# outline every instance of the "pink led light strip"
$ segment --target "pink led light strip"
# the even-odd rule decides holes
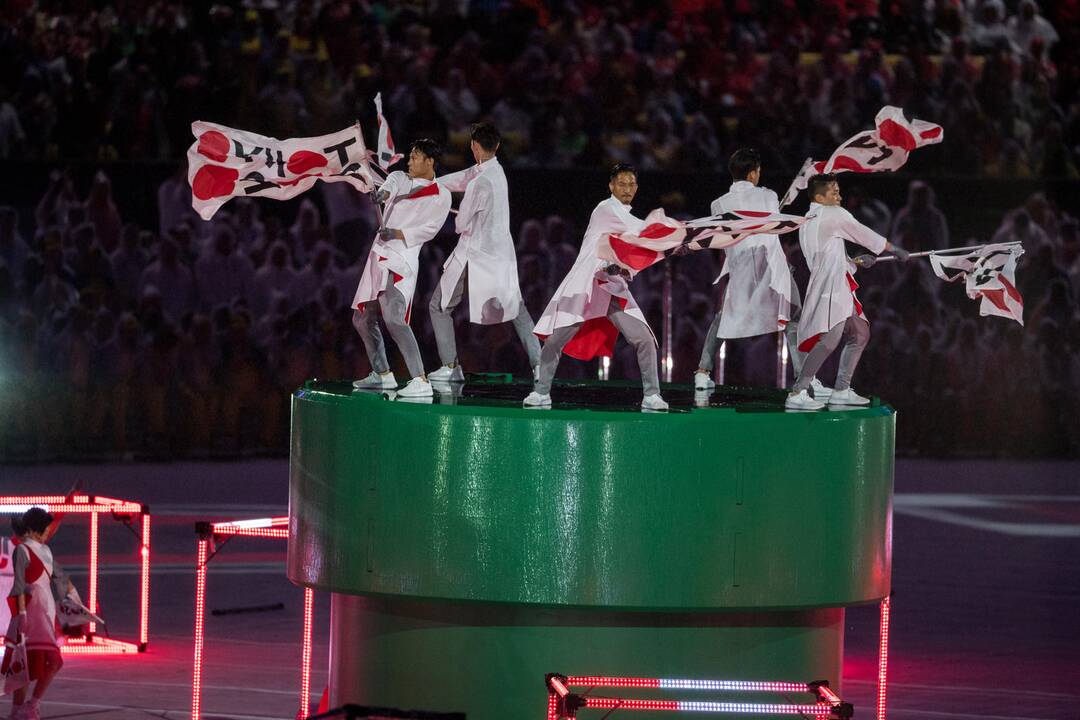
[[[613,698],[583,697],[583,708],[614,709],[630,711],[665,711],[754,714],[773,715],[815,715],[827,714],[830,706],[826,704],[815,704],[793,705],[774,703],[749,703],[627,699]]]
[[[885,597],[882,601],[880,607],[880,630],[876,714],[877,720],[885,720],[886,708],[887,668],[890,612],[891,606],[890,597]]]
[[[213,556],[209,551],[212,538],[219,536],[237,536],[278,539],[287,539],[289,518],[285,516],[268,518],[201,524],[196,526],[200,536],[198,542],[196,582],[194,644],[191,719],[197,720],[201,719],[201,697],[202,673],[205,645],[205,613],[207,564]],[[296,719],[303,720],[310,716],[310,690],[314,596],[313,590],[305,587],[301,664],[300,701]]]
[[[598,676],[569,676],[566,683],[571,686],[641,688],[751,692],[814,692],[807,683],[756,681],[686,679],[648,678],[629,678]]]

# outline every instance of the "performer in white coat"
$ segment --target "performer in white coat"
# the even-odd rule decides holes
[[[699,364],[694,377],[695,390],[704,390],[716,387],[711,375],[718,341],[742,338],[785,331],[795,374],[799,375],[805,355],[796,349],[796,338],[801,301],[798,288],[792,277],[784,251],[777,236],[758,233],[725,250],[725,263],[718,281],[725,276],[729,278],[722,305],[707,332]],[[762,211],[778,213],[780,209],[776,192],[758,185],[761,178],[761,161],[759,152],[748,147],[734,152],[727,163],[733,182],[728,192],[712,202],[710,210],[713,216],[740,210]],[[826,399],[831,391],[815,379],[811,386],[815,398]]]
[[[442,227],[450,210],[451,200],[450,191],[435,182],[435,164],[441,153],[438,144],[429,139],[420,139],[413,144],[408,161],[408,174],[398,171],[390,174],[378,192],[381,200],[386,202],[384,222],[373,243],[353,300],[353,324],[363,341],[373,370],[369,376],[354,383],[357,389],[395,389],[397,384],[387,360],[383,338],[379,326],[380,315],[403,356],[412,380],[396,394],[401,397],[432,397],[432,387],[425,375],[423,363],[417,342],[409,324],[418,271],[420,247],[433,238]]]
[[[533,323],[524,304],[519,286],[516,256],[510,228],[507,183],[504,171],[495,156],[502,137],[493,125],[481,122],[473,127],[471,149],[477,164],[463,171],[438,178],[439,185],[452,192],[465,191],[455,220],[460,239],[445,263],[443,274],[428,306],[442,366],[429,375],[434,381],[463,381],[464,375],[458,361],[452,314],[467,292],[469,300],[469,320],[478,324],[495,324],[510,321],[525,348],[533,371],[539,363],[540,345],[533,333]]]
[[[811,218],[799,230],[800,244],[811,273],[798,330],[798,348],[807,355],[795,384],[785,403],[787,409],[806,410],[822,409],[825,405],[807,392],[812,379],[825,361],[843,340],[844,344],[834,389],[828,400],[830,406],[870,404],[868,399],[859,395],[850,387],[852,377],[869,337],[869,324],[855,292],[858,286],[853,277],[858,265],[847,256],[844,242],[849,241],[865,247],[875,256],[889,249],[902,260],[907,260],[908,253],[859,222],[841,204],[841,196],[835,176],[821,173],[810,178],[808,188],[811,205],[807,216]]]
[[[550,389],[562,352],[584,361],[599,356],[611,356],[617,335],[621,332],[636,350],[644,392],[642,408],[648,410],[668,410],[668,405],[660,395],[655,338],[628,287],[630,272],[598,258],[598,242],[607,233],[638,233],[645,223],[630,213],[630,205],[638,188],[636,170],[630,165],[616,164],[611,172],[609,186],[612,195],[597,205],[590,218],[577,259],[537,323],[535,334],[546,338],[540,358],[540,366],[534,390],[524,401],[524,406],[547,407],[551,405]]]

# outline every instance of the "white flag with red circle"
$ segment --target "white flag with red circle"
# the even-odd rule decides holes
[[[826,161],[814,161],[807,159],[781,201],[779,206],[783,207],[793,202],[799,191],[806,188],[810,176],[823,173],[857,172],[863,173],[896,171],[905,164],[911,151],[924,146],[939,143],[944,139],[942,126],[918,119],[908,120],[899,107],[885,106],[877,113],[874,129],[858,133],[840,145]]]
[[[308,190],[317,182],[347,182],[362,192],[371,192],[377,185],[369,166],[369,156],[359,124],[329,135],[281,140],[208,122],[196,121],[191,124],[195,140],[188,151],[188,179],[192,189],[193,207],[204,220],[209,220],[225,202],[234,197],[267,197],[278,200],[290,199]]]
[[[930,254],[931,265],[936,275],[947,282],[964,281],[968,298],[980,300],[980,316],[994,315],[1011,319],[1024,326],[1023,313],[1024,305],[1022,296],[1016,287],[1015,277],[1017,261],[1024,251],[1020,243],[989,244],[972,252],[961,255],[940,254],[936,251]]]

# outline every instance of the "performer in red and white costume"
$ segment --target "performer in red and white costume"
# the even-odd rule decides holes
[[[477,164],[463,171],[440,177],[438,183],[452,192],[464,192],[456,219],[456,228],[461,238],[444,265],[444,272],[428,306],[442,366],[429,375],[436,381],[463,381],[465,376],[458,362],[452,312],[467,293],[470,322],[480,324],[511,322],[528,355],[530,366],[535,368],[539,361],[540,345],[533,333],[533,323],[524,304],[519,286],[516,254],[510,228],[507,182],[505,174],[495,155],[501,140],[500,132],[491,124],[479,123],[472,128],[471,150]]]
[[[379,229],[360,279],[353,301],[353,324],[363,341],[373,370],[369,376],[353,384],[358,389],[395,389],[397,384],[388,362],[378,320],[380,315],[403,356],[412,380],[396,394],[403,397],[432,397],[432,386],[426,377],[418,344],[409,325],[418,271],[420,247],[433,238],[443,226],[451,206],[450,191],[435,182],[435,164],[442,151],[431,139],[420,139],[413,143],[408,162],[408,174],[399,171],[390,173],[379,191],[380,200],[387,202],[383,226]]]
[[[540,366],[534,390],[524,401],[524,406],[547,407],[551,405],[550,389],[562,352],[584,361],[597,356],[611,356],[617,336],[621,332],[636,350],[644,392],[642,408],[648,410],[668,410],[668,405],[660,395],[655,337],[628,287],[632,273],[599,258],[598,253],[599,242],[605,234],[639,233],[645,222],[631,214],[630,206],[638,187],[636,170],[630,165],[618,164],[611,170],[609,186],[612,195],[597,205],[592,213],[576,261],[562,282],[536,325],[536,335],[546,338],[540,357]]]
[[[869,324],[855,292],[859,285],[853,279],[858,265],[846,255],[844,242],[849,241],[863,246],[876,256],[889,249],[902,260],[907,260],[908,253],[859,222],[841,204],[841,195],[835,176],[827,173],[810,177],[808,191],[811,202],[807,222],[799,228],[800,245],[811,273],[798,330],[798,350],[808,353],[795,384],[785,403],[787,409],[814,410],[823,408],[826,404],[807,393],[812,380],[830,354],[844,341],[836,382],[828,401],[829,406],[868,405],[870,400],[859,395],[850,387],[852,376],[869,338]]]
[[[45,542],[53,517],[42,508],[35,507],[28,510],[23,517],[24,534],[13,552],[14,568],[13,584],[7,599],[13,616],[5,635],[8,640],[17,642],[20,637],[25,637],[30,680],[34,685],[31,697],[27,702],[27,687],[14,691],[12,717],[16,720],[39,720],[39,702],[62,663],[57,634],[57,615],[53,587],[54,565],[51,551]]]

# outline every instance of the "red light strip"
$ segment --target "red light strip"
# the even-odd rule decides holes
[[[149,514],[142,514],[142,521],[140,555],[141,568],[140,579],[140,622],[139,641],[144,647],[148,642],[149,592],[150,564],[150,541],[151,519]]]
[[[29,506],[40,506],[53,513],[57,512],[79,514],[102,512],[130,514],[139,514],[143,512],[143,505],[136,503],[125,503],[121,504],[78,502],[67,503],[62,499],[58,502],[21,502],[21,498],[0,497],[0,513],[8,513],[23,512]]]
[[[210,526],[215,534],[243,534],[247,531],[256,531],[279,528],[287,529],[289,522],[288,516],[278,516],[274,517],[214,523]]]
[[[90,514],[89,558],[88,601],[90,611],[95,614],[99,613],[98,604],[98,571],[99,539],[99,515],[96,511]],[[96,631],[96,624],[91,622],[88,626],[88,632],[92,634]]]
[[[61,646],[61,653],[67,655],[115,655],[138,654],[139,646],[133,643],[112,640],[105,638],[94,637],[91,642],[69,642]]]
[[[206,567],[208,552],[208,540],[200,538],[198,542],[197,554],[194,640],[194,655],[192,689],[192,705],[191,716],[192,720],[201,720],[201,679],[204,644],[204,626],[206,583]]]
[[[554,694],[549,694],[548,699],[547,720],[558,720],[557,709],[557,701]]]
[[[891,602],[889,597],[885,597],[882,601],[880,607],[880,630],[877,699],[876,706],[876,720],[885,720],[886,710],[887,670],[890,611]]]
[[[311,665],[313,612],[314,594],[312,588],[304,588],[304,619],[303,626],[300,704],[298,719],[303,720],[308,717],[310,709],[310,683]]]
[[[26,496],[0,496],[0,507],[7,505],[22,505],[61,504],[68,500],[67,496],[61,495],[28,495]],[[84,503],[90,502],[90,496],[85,494],[77,494],[70,497],[73,502]]]
[[[670,711],[749,714],[776,715],[820,715],[828,712],[829,705],[819,704],[792,705],[772,703],[747,703],[628,699],[587,697],[583,698],[585,708],[606,709],[614,709],[632,711]]]
[[[640,688],[752,692],[811,692],[808,684],[777,681],[711,680],[695,679],[643,678],[598,676],[572,676],[567,678],[569,686]]]

